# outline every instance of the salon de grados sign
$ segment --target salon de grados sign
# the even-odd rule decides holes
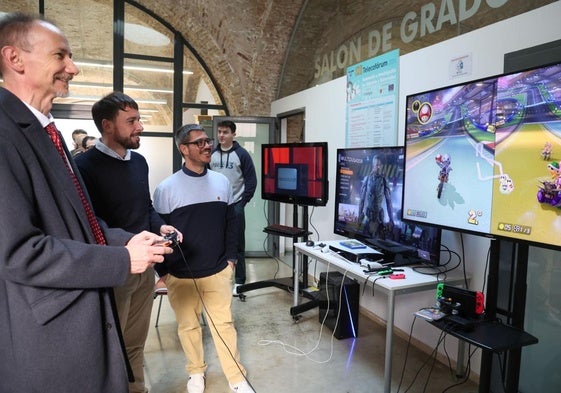
[[[509,0],[442,0],[438,2],[434,1],[423,4],[418,10],[411,10],[398,20],[399,26],[399,40],[404,43],[410,43],[418,38],[437,33],[445,26],[452,26],[478,15],[484,3],[494,10],[506,5]],[[345,43],[329,53],[318,56],[315,60],[314,67],[314,78],[319,79],[326,74],[340,73],[351,65],[376,56],[394,49],[393,46],[398,44],[392,35],[396,27],[393,20],[384,24],[381,28],[368,31]]]

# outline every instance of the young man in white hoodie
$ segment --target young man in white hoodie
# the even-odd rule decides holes
[[[222,173],[229,179],[233,192],[236,217],[236,221],[238,226],[238,241],[237,246],[238,256],[235,271],[235,281],[233,291],[233,296],[238,296],[237,287],[244,284],[246,280],[245,253],[245,206],[252,198],[255,192],[257,184],[256,174],[254,164],[250,155],[238,142],[234,140],[236,133],[236,124],[231,121],[227,120],[218,123],[217,128],[218,139],[219,143],[213,151],[210,164],[210,169]]]

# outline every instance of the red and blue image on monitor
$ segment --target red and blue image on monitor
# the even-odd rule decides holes
[[[328,199],[328,146],[327,142],[305,142],[301,143],[278,143],[262,145],[262,174],[261,181],[262,199],[304,206],[326,206]]]

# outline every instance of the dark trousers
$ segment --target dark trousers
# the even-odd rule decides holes
[[[235,209],[237,230],[238,234],[237,251],[237,263],[235,269],[235,284],[244,284],[246,280],[245,252],[245,220],[244,205],[242,201],[235,203]]]

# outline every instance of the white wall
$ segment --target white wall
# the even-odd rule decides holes
[[[400,109],[397,133],[399,144],[403,144],[405,128],[405,109],[402,104],[407,95],[427,90],[503,73],[503,54],[561,39],[561,25],[559,21],[561,14],[561,2],[556,2],[535,10],[400,57]],[[330,202],[323,208],[316,208],[310,222],[319,230],[319,238],[325,240],[337,238],[333,233],[335,166],[336,148],[345,147],[345,92],[346,76],[273,102],[271,106],[271,116],[302,108],[306,111],[306,141],[329,141],[329,151]],[[470,287],[479,291],[483,288],[489,239],[444,231],[442,243],[465,257],[466,270],[472,278]],[[413,319],[411,312],[434,303],[434,291],[397,296],[396,327],[408,333]],[[472,61],[471,74],[461,77],[449,77],[449,65],[453,58],[470,54]],[[434,348],[439,332],[428,324],[416,323],[413,334],[415,338]],[[375,299],[370,296],[361,296],[361,305],[385,319],[385,297],[377,292]],[[455,357],[455,346],[451,338],[446,347],[449,353]],[[479,357],[472,364],[472,369],[479,372]],[[464,251],[460,250],[463,242]]]
[[[345,113],[346,109],[345,102],[345,90],[346,82],[345,78],[340,78],[271,103],[271,110],[272,116],[297,109],[305,108],[305,142],[322,142],[327,141],[329,153],[328,159],[329,199],[326,207],[309,208],[309,213],[312,217],[311,223],[318,229],[320,238],[324,239],[328,237],[333,238],[334,202],[334,196],[336,149],[345,145]],[[292,224],[292,209],[286,209],[285,223]],[[291,243],[287,241],[287,247],[291,247]],[[315,238],[315,234],[310,237]]]

